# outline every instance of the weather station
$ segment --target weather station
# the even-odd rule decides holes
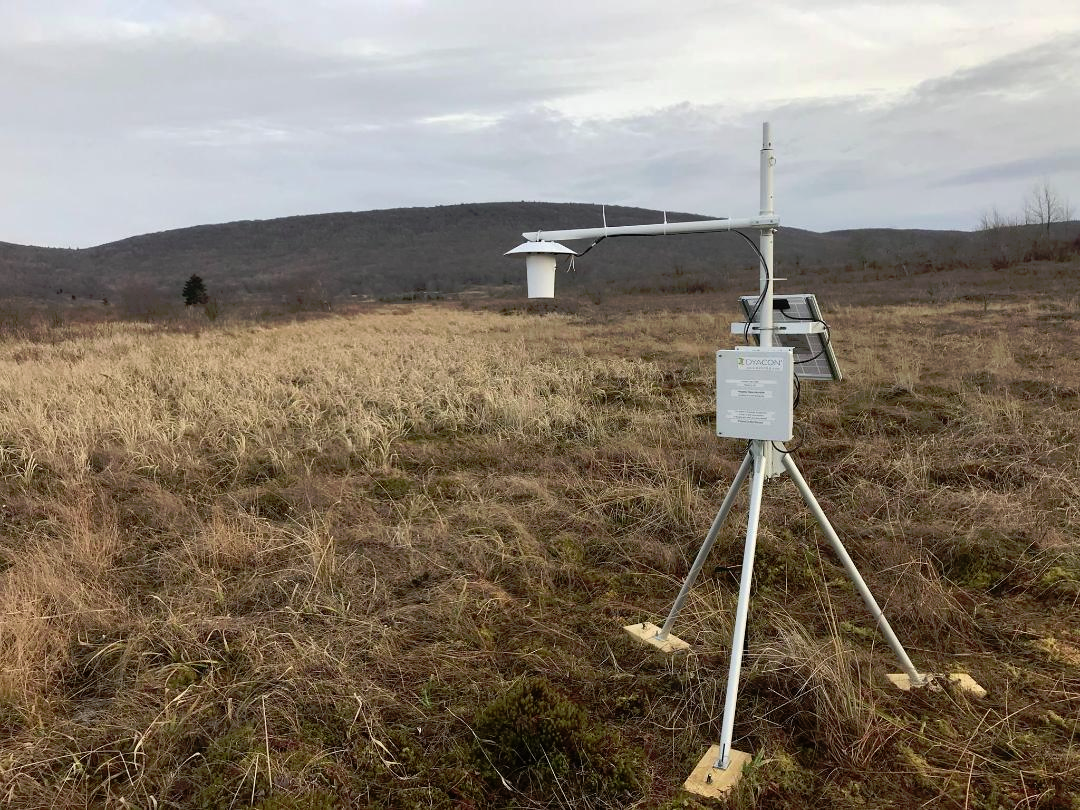
[[[774,209],[774,153],[769,122],[764,124],[760,155],[759,210],[757,216],[670,223],[662,223],[611,227],[590,228],[522,233],[526,241],[505,254],[526,256],[528,298],[554,298],[558,260],[568,256],[570,265],[604,239],[625,236],[662,236],[727,231],[739,234],[758,255],[759,292],[739,299],[745,321],[732,324],[731,331],[748,345],[716,352],[716,435],[748,443],[748,449],[662,626],[646,621],[623,628],[640,641],[672,655],[691,646],[671,632],[676,619],[694,585],[741,488],[749,481],[749,506],[719,743],[711,746],[683,785],[689,792],[716,797],[728,791],[740,777],[752,754],[733,749],[732,743],[764,483],[787,474],[862,598],[903,671],[886,676],[890,683],[906,691],[946,679],[979,696],[986,693],[967,673],[935,674],[918,672],[784,444],[793,438],[795,408],[802,380],[840,380],[842,375],[830,341],[830,331],[813,294],[775,295],[774,236],[781,223]],[[593,240],[583,251],[574,251],[562,241]],[[757,244],[742,231],[758,232]]]

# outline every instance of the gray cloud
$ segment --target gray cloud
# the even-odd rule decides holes
[[[77,124],[88,129],[115,131],[127,127],[196,128],[239,120],[267,120],[284,129],[363,122],[379,123],[459,112],[500,110],[522,104],[519,91],[523,83],[544,96],[581,91],[583,82],[548,71],[530,73],[527,65],[490,59],[479,61],[469,52],[446,50],[417,55],[348,57],[319,55],[247,42],[212,44],[157,39],[120,46],[56,44],[34,46],[31,55],[12,48],[0,53],[0,100],[20,111],[19,129],[51,131]],[[35,81],[25,80],[31,70]]]
[[[1009,161],[977,167],[943,179],[939,184],[943,186],[991,183],[1000,180],[1022,180],[1027,182],[1035,178],[1064,173],[1075,174],[1080,173],[1080,150]]]
[[[913,93],[914,99],[923,104],[938,106],[954,106],[979,96],[1002,100],[1022,99],[1056,93],[1069,83],[1074,83],[1080,76],[1080,34],[1071,32],[1056,36],[1030,48],[955,73],[946,77],[931,79],[920,84]]]
[[[918,71],[895,63],[888,26],[851,18],[845,2],[816,6],[812,14],[780,4],[774,13],[778,42],[749,38],[759,23],[736,5],[698,2],[674,17],[647,0],[624,2],[618,15],[602,4],[555,3],[544,13],[474,0],[434,7],[405,1],[359,6],[319,0],[313,3],[124,4],[105,3],[142,12],[122,24],[77,16],[82,5],[71,3],[64,24],[47,25],[32,14],[0,10],[0,105],[15,113],[0,132],[0,167],[8,194],[0,200],[0,240],[78,246],[188,224],[314,212],[506,199],[539,199],[618,203],[722,215],[755,212],[760,120],[773,120],[778,151],[777,200],[785,223],[821,229],[877,225],[959,227],[974,225],[983,205],[1018,203],[1034,179],[1050,175],[1074,201],[1080,194],[1080,168],[1072,134],[1080,123],[1080,34],[1045,36],[1036,45],[985,58],[929,80],[876,89],[871,82]],[[847,36],[869,77],[858,92],[837,92],[858,84],[826,50],[840,47]],[[940,40],[970,50],[982,32],[958,30]],[[812,92],[815,64],[832,77]],[[718,73],[713,68],[740,57],[747,64]]]

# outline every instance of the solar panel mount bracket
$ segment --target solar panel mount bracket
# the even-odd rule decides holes
[[[772,330],[775,334],[815,334],[827,332],[825,324],[819,321],[774,323]],[[731,324],[731,333],[739,335],[746,334],[758,334],[762,331],[760,323],[755,322],[749,323],[743,322],[736,322]]]

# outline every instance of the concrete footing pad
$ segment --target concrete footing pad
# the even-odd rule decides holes
[[[639,641],[650,645],[666,653],[671,653],[688,650],[690,645],[681,639],[669,633],[665,639],[658,639],[661,628],[649,622],[624,626],[624,630]]]
[[[744,766],[752,760],[751,754],[733,749],[730,752],[730,761],[726,770],[714,767],[720,753],[720,745],[712,745],[683,784],[684,789],[691,793],[710,798],[720,798],[736,784],[742,776]]]
[[[944,680],[950,681],[963,691],[980,698],[987,696],[987,690],[979,684],[968,673],[930,674],[924,674],[925,681],[921,684],[914,685],[914,689],[926,686],[933,688],[940,688],[933,682]],[[905,673],[891,673],[886,676],[892,684],[903,691],[910,691],[913,687],[910,677]]]

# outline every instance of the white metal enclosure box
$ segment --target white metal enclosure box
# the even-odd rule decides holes
[[[716,428],[717,435],[732,438],[756,440],[789,441],[793,436],[794,349],[787,347],[739,347],[734,349],[717,351]]]

